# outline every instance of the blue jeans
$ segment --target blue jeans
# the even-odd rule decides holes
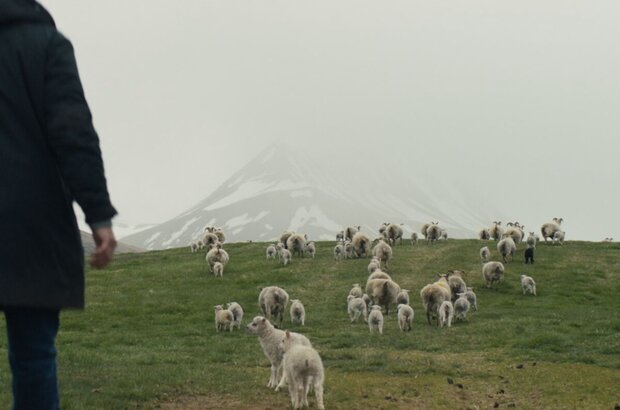
[[[7,329],[9,352],[9,361],[12,372],[13,410],[59,410],[59,400],[56,371],[56,351],[54,343],[59,327],[59,310],[53,310],[29,308],[4,307]]]

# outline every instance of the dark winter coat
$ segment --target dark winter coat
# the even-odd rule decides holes
[[[98,138],[92,124],[91,115],[84,97],[71,44],[56,28],[50,15],[33,0],[0,0],[0,306],[21,306],[55,308],[73,307],[80,308],[84,306],[84,257],[72,204],[75,199],[81,207],[89,224],[108,220],[117,213],[109,201]]]

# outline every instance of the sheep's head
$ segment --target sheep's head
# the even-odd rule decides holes
[[[214,307],[215,311],[217,312],[223,310],[223,306],[221,305],[217,305],[215,306]]]
[[[286,330],[283,338],[281,342],[280,343],[280,347],[282,351],[287,352],[296,342],[294,335],[288,330]]]
[[[381,311],[382,307],[381,309],[381,306],[377,305],[372,305],[371,310],[376,310]]]
[[[256,334],[261,335],[267,328],[273,327],[269,321],[265,318],[261,316],[256,316],[246,327],[246,333],[252,334]]]

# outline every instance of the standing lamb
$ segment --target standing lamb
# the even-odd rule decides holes
[[[334,256],[334,260],[341,261],[344,255],[344,248],[343,244],[337,244],[334,248],[333,252]]]
[[[459,293],[458,296],[459,296],[454,303],[455,315],[457,320],[465,320],[466,316],[470,309],[470,304],[467,298],[465,293]]]
[[[269,245],[266,250],[266,258],[267,260],[271,259],[275,259],[277,252],[275,245]]]
[[[310,255],[314,260],[316,252],[316,247],[314,242],[312,241],[305,244],[304,251]]]
[[[371,243],[370,239],[364,234],[358,231],[354,236],[352,241],[352,245],[355,253],[358,258],[360,257],[367,256],[370,251]]]
[[[399,304],[397,307],[398,317],[398,321],[399,327],[401,331],[411,331],[412,327],[411,326],[414,316],[414,311],[409,305],[405,304]]]
[[[561,231],[556,231],[553,236],[553,243],[563,245],[563,244],[565,237],[565,232],[560,230]]]
[[[263,288],[259,295],[258,304],[263,314],[267,319],[271,320],[272,316],[278,321],[280,328],[281,326],[284,312],[289,300],[289,294],[283,289],[276,286],[270,286]]]
[[[454,313],[454,308],[452,303],[448,299],[447,301],[442,302],[438,310],[438,321],[440,326],[442,327],[445,325],[450,328],[453,319]]]
[[[368,316],[368,320],[369,330],[371,334],[376,329],[381,335],[382,333],[384,320],[383,315],[381,311],[381,306],[373,305],[371,310]]]
[[[248,333],[258,336],[260,344],[265,355],[270,360],[271,366],[271,375],[267,387],[275,389],[278,384],[278,375],[282,362],[284,352],[281,346],[281,342],[285,336],[285,332],[275,328],[265,317],[257,316],[253,320],[246,328]],[[291,332],[292,336],[300,345],[311,346],[310,341],[304,336],[300,334]],[[284,378],[280,381],[284,383]]]
[[[526,243],[528,247],[535,248],[536,246],[536,237],[534,232],[529,232],[529,235],[526,240]]]
[[[491,238],[491,234],[489,229],[487,228],[480,230],[478,235],[480,240],[488,240]]]
[[[494,261],[492,261],[483,265],[482,270],[483,279],[486,281],[486,287],[490,289],[494,282],[500,282],[503,278],[504,273],[505,269],[502,263]]]
[[[491,256],[489,248],[486,246],[480,249],[480,258],[483,264],[489,261]]]
[[[524,296],[528,293],[532,294],[532,295],[536,296],[536,285],[534,279],[531,277],[526,275],[522,275],[520,276],[521,280],[521,284],[523,293]]]
[[[502,255],[504,263],[509,263],[507,257],[510,256],[510,261],[512,261],[516,252],[517,248],[515,243],[513,239],[509,236],[504,238],[498,242],[497,247],[498,252]]]
[[[215,262],[213,266],[213,272],[215,277],[223,277],[224,267],[224,265],[220,262]]]
[[[227,309],[233,313],[233,327],[236,325],[239,330],[240,328],[241,322],[243,318],[244,312],[241,306],[236,302],[229,302],[231,303],[227,303]]]
[[[350,242],[345,242],[344,247],[345,254],[345,258],[351,259],[353,258],[355,254],[355,250],[353,244]]]
[[[418,240],[418,234],[415,232],[414,231],[411,235],[411,242],[412,246],[416,245],[416,244]]]
[[[352,323],[356,322],[360,315],[363,315],[364,321],[367,322],[368,316],[367,305],[364,299],[350,295],[347,298],[348,307],[347,309],[351,322]]]
[[[472,309],[476,311],[478,310],[477,303],[477,298],[475,293],[474,292],[472,287],[467,287],[467,292],[466,290],[465,295],[469,302]]]
[[[301,324],[301,326],[305,326],[305,308],[301,301],[297,299],[295,299],[291,301],[292,303],[290,309],[291,322],[295,324]]]
[[[324,384],[324,368],[320,357],[317,351],[311,347],[300,345],[287,329],[284,337],[281,342],[280,346],[284,353],[283,360],[283,377],[281,382],[276,389],[277,392],[282,384],[288,383],[289,387],[289,392],[292,404],[295,409],[300,409],[304,406],[309,407],[307,396],[311,383],[314,390],[317,409],[324,410],[323,394]]]
[[[279,251],[279,258],[282,264],[285,266],[289,263],[290,263],[292,259],[292,255],[291,251],[283,247]]]
[[[224,309],[222,305],[214,305],[215,313],[215,326],[217,333],[221,330],[225,330],[227,329],[232,332],[233,328],[234,316],[230,310]]]

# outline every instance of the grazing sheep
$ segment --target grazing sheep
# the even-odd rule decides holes
[[[528,246],[524,253],[525,264],[534,264],[534,257],[535,249],[534,247],[530,247]]]
[[[547,239],[553,239],[556,232],[561,231],[561,224],[563,220],[562,218],[553,218],[552,222],[546,223],[541,226],[541,231],[542,237],[546,244]]]
[[[355,254],[358,258],[360,257],[367,256],[370,251],[371,244],[371,240],[364,234],[358,231],[354,236],[351,243],[352,243]]]
[[[263,314],[267,319],[271,320],[273,314],[274,319],[279,321],[279,327],[281,326],[283,318],[283,312],[284,312],[289,300],[289,294],[283,289],[276,286],[268,286],[261,290],[258,301],[260,308]]]
[[[455,302],[457,298],[457,294],[460,293],[466,292],[467,288],[466,284],[463,279],[464,272],[459,270],[452,270],[447,273],[448,279],[448,284],[449,284],[452,296],[451,301]]]
[[[389,306],[396,303],[396,299],[400,291],[400,286],[395,282],[390,279],[372,279],[367,282],[366,288],[366,292],[370,297],[374,305],[379,305],[385,307],[386,315],[389,314]]]
[[[221,244],[217,243],[218,244],[213,245],[211,249],[207,253],[205,258],[210,268],[211,272],[213,272],[213,267],[216,262],[222,263],[222,265],[226,265],[229,260],[229,256],[227,252],[223,249]]]
[[[431,223],[426,223],[424,224],[423,224],[420,231],[422,235],[423,235],[426,240],[427,237],[427,233],[429,226],[430,228]]]
[[[384,264],[386,268],[389,266],[389,261],[392,257],[392,249],[389,244],[384,241],[383,239],[379,239],[378,243],[373,247],[372,252],[373,256],[377,258]]]
[[[239,330],[240,328],[241,322],[243,318],[244,312],[241,306],[236,302],[229,302],[231,303],[227,303],[227,309],[233,313],[233,327],[236,325]]]
[[[503,233],[503,229],[501,226],[502,221],[494,221],[493,224],[489,229],[491,238],[496,241],[500,240],[502,237]]]
[[[246,327],[247,332],[258,336],[260,344],[265,355],[270,360],[271,366],[271,375],[267,387],[275,389],[278,384],[278,375],[282,362],[284,352],[281,346],[281,342],[285,335],[285,331],[277,329],[264,317],[258,316]],[[307,346],[311,346],[310,341],[304,336],[300,334],[291,332],[291,334],[298,344]]]
[[[301,324],[303,327],[305,324],[305,308],[301,301],[297,299],[291,300],[292,303],[290,309],[291,322],[295,324]]]
[[[504,273],[505,269],[503,264],[501,262],[491,261],[483,265],[482,270],[483,279],[486,281],[486,287],[490,289],[494,282],[500,282],[503,278]]]
[[[465,320],[466,316],[470,309],[470,304],[467,298],[465,293],[459,293],[458,298],[454,303],[455,315],[457,320]]]
[[[341,261],[344,256],[344,247],[342,244],[338,244],[334,247],[333,252],[334,256],[334,260]]]
[[[290,237],[290,236],[294,234],[294,232],[286,231],[284,231],[281,236],[280,239],[280,244],[281,242],[286,249],[288,247],[287,242]]]
[[[420,292],[421,299],[426,312],[427,321],[430,326],[431,324],[431,318],[437,314],[439,308],[444,301],[451,301],[451,292],[448,280],[448,275],[444,274],[438,274],[439,278],[436,282],[426,285]],[[439,319],[437,319],[437,325],[439,325]]]
[[[418,236],[416,232],[413,232],[411,235],[411,242],[412,246],[416,245],[416,244],[418,240]]]
[[[441,229],[438,224],[438,222],[433,222],[428,228],[426,232],[426,237],[427,241],[431,243],[431,244],[440,239],[441,233]]]
[[[344,241],[344,231],[341,231],[336,234],[336,240],[337,242],[341,242]]]
[[[372,274],[370,274],[367,280],[367,282],[374,279],[391,279],[390,275],[384,272],[379,270],[375,270]]]
[[[290,263],[292,259],[292,255],[290,251],[286,248],[282,248],[279,252],[279,258],[281,263],[285,266],[289,263]]]
[[[368,273],[371,274],[377,270],[380,270],[381,268],[381,264],[380,260],[376,257],[372,257],[371,261],[368,266]]]
[[[529,232],[529,235],[526,240],[526,243],[528,247],[535,248],[536,246],[536,237],[534,232]]]
[[[414,316],[414,311],[409,305],[405,304],[398,304],[397,309],[398,315],[398,321],[399,327],[401,331],[411,331],[412,327],[411,326]]]
[[[480,257],[483,264],[489,261],[491,256],[489,248],[486,246],[480,249]]]
[[[453,319],[454,313],[454,309],[453,305],[450,301],[446,300],[447,301],[442,302],[438,310],[438,321],[441,328],[445,325],[450,328]]]
[[[277,250],[275,246],[273,245],[269,245],[266,250],[266,258],[267,260],[271,259],[275,259],[275,258],[277,254]]]
[[[536,296],[536,285],[534,279],[531,277],[526,275],[522,275],[520,276],[521,280],[521,284],[523,293],[524,296],[528,293],[532,294],[532,295]]]
[[[565,231],[556,231],[553,236],[553,243],[563,245],[563,244],[565,237]]]
[[[316,251],[316,247],[314,242],[312,241],[305,244],[304,251],[309,254],[312,258],[315,258]]]
[[[323,394],[324,384],[324,368],[320,357],[317,351],[311,347],[301,345],[292,337],[290,332],[287,330],[284,337],[281,342],[280,346],[284,353],[283,360],[283,375],[282,380],[276,388],[277,392],[281,386],[288,383],[289,389],[289,393],[294,409],[300,409],[303,407],[309,407],[307,396],[311,383],[314,390],[317,409],[324,410]]]
[[[509,237],[504,238],[498,242],[497,247],[498,251],[502,256],[504,263],[509,263],[507,257],[510,256],[510,261],[512,261],[516,252],[517,248],[515,243],[513,239],[509,235]]]
[[[410,303],[409,290],[407,289],[401,289],[401,290],[398,294],[396,300],[397,306],[398,304],[402,304],[409,305]]]
[[[352,295],[357,298],[361,298],[363,294],[363,292],[360,285],[357,283],[355,284],[353,284],[353,286],[349,293],[349,295]]]
[[[348,295],[347,300],[348,307],[347,309],[351,322],[352,323],[356,322],[361,315],[363,315],[364,321],[367,322],[368,313],[367,309],[368,309],[366,302],[362,298],[356,297],[353,295]]]
[[[213,266],[213,272],[215,277],[223,277],[224,267],[224,265],[220,262],[215,262]]]
[[[491,234],[489,229],[487,228],[480,230],[478,235],[480,240],[488,240],[491,238]]]
[[[215,326],[217,333],[221,330],[228,330],[232,332],[233,328],[234,316],[230,310],[224,309],[222,305],[214,305],[215,313]]]
[[[478,310],[477,303],[477,298],[475,293],[474,292],[472,287],[467,287],[467,291],[465,292],[465,296],[468,300],[472,308],[476,311]]]
[[[382,333],[384,320],[383,315],[381,310],[381,306],[377,305],[373,305],[371,310],[368,316],[368,320],[369,330],[371,334],[376,329],[381,335]]]
[[[352,241],[355,234],[359,232],[361,228],[361,226],[356,226],[358,227],[347,227],[344,232],[345,241],[346,240]]]
[[[350,259],[354,257],[355,253],[354,247],[352,243],[347,241],[344,245],[345,257],[346,258]]]
[[[304,249],[306,241],[305,237],[303,235],[294,233],[295,234],[290,235],[286,243],[287,244],[286,248],[294,255],[296,254],[297,256],[302,257],[304,256]]]

